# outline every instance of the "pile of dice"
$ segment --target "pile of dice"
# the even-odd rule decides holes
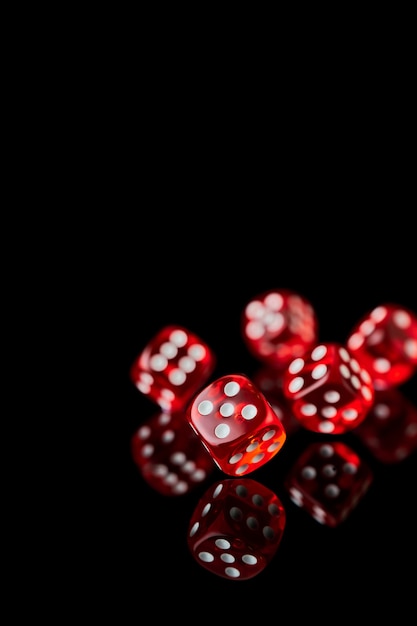
[[[317,521],[336,527],[372,483],[372,472],[350,448],[336,437],[353,430],[381,452],[381,460],[392,462],[402,458],[417,446],[417,410],[398,389],[417,372],[417,314],[397,303],[384,303],[369,312],[355,324],[344,343],[319,341],[317,316],[311,303],[302,295],[288,289],[270,289],[249,301],[241,314],[241,336],[248,350],[263,367],[253,380],[242,373],[231,373],[208,383],[216,366],[216,356],[204,340],[188,329],[177,325],[167,325],[147,344],[132,364],[130,376],[137,389],[157,405],[159,412],[139,427],[132,438],[132,456],[145,479],[162,494],[171,496],[185,493],[204,480],[217,468],[231,478],[215,482],[200,501],[190,522],[188,537],[191,550],[202,565],[226,578],[243,580],[261,571],[279,546],[285,525],[285,509],[276,494],[247,475],[268,463],[279,453],[292,429],[300,428],[330,436],[330,441],[314,443],[308,448],[287,480],[286,485],[293,501],[308,508]],[[320,505],[318,476],[327,478],[321,492],[337,504],[329,508]],[[389,446],[376,444],[374,423],[382,420],[385,427],[377,435],[390,441]],[[402,419],[401,433],[408,433],[408,449],[403,439],[395,445],[394,427]],[[243,543],[237,534],[242,522],[253,537]],[[351,495],[346,502],[339,497],[348,482]],[[341,476],[338,484],[333,480],[336,474]]]

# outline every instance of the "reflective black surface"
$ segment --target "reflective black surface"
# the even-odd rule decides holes
[[[376,305],[393,301],[417,311],[416,288],[407,279],[414,256],[409,248],[401,258],[382,253],[379,244],[366,248],[366,238],[361,234],[357,241],[329,241],[321,234],[319,253],[314,237],[297,246],[297,232],[269,234],[264,245],[251,250],[248,228],[241,239],[228,228],[226,240],[213,226],[208,234],[193,229],[189,241],[182,232],[179,242],[166,229],[162,243],[155,231],[149,234],[151,249],[149,253],[130,242],[111,282],[114,289],[109,300],[116,307],[110,337],[102,336],[103,346],[109,341],[110,386],[104,391],[109,399],[102,427],[108,437],[101,456],[106,464],[102,520],[105,532],[97,563],[109,592],[108,598],[117,597],[124,606],[137,606],[139,616],[145,603],[161,617],[171,615],[164,596],[169,593],[175,597],[170,609],[179,619],[183,610],[191,621],[196,606],[198,621],[208,615],[213,619],[223,611],[242,620],[249,612],[272,622],[280,622],[280,611],[292,611],[295,619],[330,617],[335,609],[334,622],[363,610],[370,619],[381,615],[381,604],[404,618],[413,607],[417,553],[417,452],[396,463],[382,463],[353,431],[337,438],[352,448],[372,469],[373,481],[358,503],[342,523],[333,528],[319,523],[292,501],[284,485],[289,470],[310,443],[330,439],[295,427],[277,457],[249,476],[269,488],[283,501],[287,519],[284,535],[274,558],[260,574],[249,581],[225,581],[196,564],[187,546],[186,535],[190,519],[198,501],[210,483],[227,477],[218,470],[207,481],[188,494],[171,497],[162,496],[143,479],[131,456],[130,441],[135,430],[159,410],[129,380],[129,369],[136,355],[161,327],[175,322],[189,328],[207,341],[218,357],[214,377],[236,372],[255,377],[262,365],[247,352],[240,335],[240,314],[248,300],[265,289],[287,287],[305,295],[313,305],[319,318],[319,338],[324,341],[344,341],[355,322]],[[399,390],[415,405],[417,401],[417,379],[416,375]],[[97,482],[101,481],[101,470],[97,467]],[[287,246],[290,235],[295,244]],[[107,367],[102,361],[97,368]]]

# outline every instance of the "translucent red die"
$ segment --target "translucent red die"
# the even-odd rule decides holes
[[[323,442],[314,442],[308,445],[299,457],[284,480],[284,485],[294,503],[312,516],[317,522],[332,527],[337,526],[347,518],[363,497],[373,482],[373,473],[369,465],[361,459],[357,453],[345,443],[340,441],[332,441],[331,443]]]
[[[271,289],[256,296],[246,304],[241,317],[241,330],[243,339],[250,353],[264,364],[282,370],[296,357],[300,356],[317,342],[318,330],[318,320],[312,304],[303,296],[289,289]]]
[[[354,433],[378,461],[387,464],[399,463],[417,451],[417,408],[397,387],[383,390],[376,390],[374,402],[366,418],[359,426]]]
[[[234,476],[242,476],[259,468],[272,459],[282,447],[286,439],[286,434],[283,424],[260,389],[248,378],[240,373],[221,377],[207,386],[196,395],[187,409],[186,416],[191,426],[209,452],[217,466],[225,473]]]
[[[217,576],[231,580],[247,580],[259,574],[273,559],[281,542],[286,524],[286,513],[280,498],[267,487],[249,478],[239,478],[220,481],[211,486],[199,501],[190,519],[187,540],[190,551],[197,563]]]
[[[320,343],[303,356],[293,360],[288,367],[284,375],[283,386],[284,395],[288,398],[293,412],[304,428],[318,433],[335,434],[342,434],[358,426],[365,418],[374,400],[374,389],[370,375],[345,347],[335,342]]]
[[[140,392],[147,396],[164,410],[170,412],[175,412],[185,407],[191,398],[206,382],[214,370],[216,361],[214,353],[206,343],[194,333],[183,327],[176,325],[170,325],[161,329],[145,347],[135,360],[130,369],[130,377]]]
[[[417,370],[417,314],[406,307],[393,303],[387,303],[375,308],[363,317],[352,329],[347,339],[347,346],[350,351],[367,370],[371,376],[375,389],[385,389],[400,385],[408,380]]]
[[[139,426],[131,438],[131,451],[133,460],[145,481],[154,489],[163,495],[170,496],[176,496],[188,493],[201,484],[213,473],[216,467],[211,457],[199,439],[184,419],[183,411],[177,414],[170,414],[160,411]]]

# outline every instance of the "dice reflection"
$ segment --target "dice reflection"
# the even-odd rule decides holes
[[[285,487],[293,503],[309,513],[313,519],[322,524],[331,527],[336,527],[348,517],[368,490],[373,481],[373,472],[366,462],[362,460],[356,452],[343,442],[339,441],[329,442],[315,442],[308,445],[292,467],[285,479]]]
[[[131,448],[132,458],[144,479],[150,486],[163,495],[170,496],[178,496],[188,493],[210,477],[216,467],[211,457],[185,419],[183,412],[169,414],[163,411],[159,411],[142,424],[131,437]]]
[[[374,402],[365,420],[354,433],[369,450],[374,457],[379,461],[386,464],[393,464],[404,460],[417,450],[417,407],[397,388],[383,390],[376,390]]]
[[[231,478],[217,482],[209,488],[199,501],[190,519],[187,537],[188,546],[196,562],[217,576],[231,580],[246,580],[254,577],[264,570],[275,554],[282,539],[286,521],[286,514],[283,504],[276,494],[267,487],[252,479],[246,478]]]

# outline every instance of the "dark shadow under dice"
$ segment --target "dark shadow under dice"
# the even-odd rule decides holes
[[[284,484],[293,503],[309,513],[313,519],[322,524],[332,527],[336,527],[347,518],[368,490],[373,481],[373,473],[370,467],[360,458],[358,454],[343,442],[339,441],[329,443],[315,442],[308,445],[293,466],[287,476]]]
[[[231,580],[246,580],[258,575],[265,568],[275,555],[282,539],[286,521],[286,514],[283,504],[276,494],[268,488],[253,479],[245,478],[235,479],[231,478],[216,483],[209,488],[199,501],[190,520],[187,538],[189,548],[196,562],[217,576]]]

